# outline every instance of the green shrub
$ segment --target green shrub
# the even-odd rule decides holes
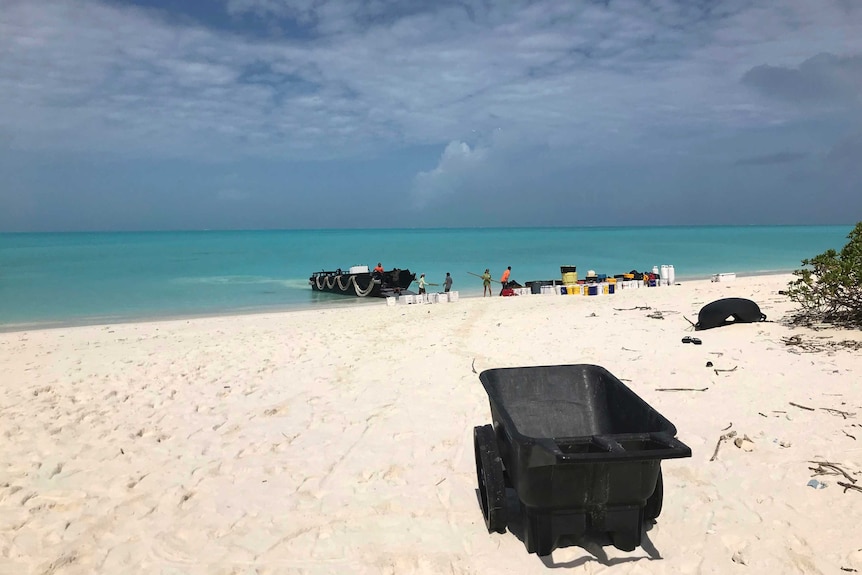
[[[799,307],[792,319],[795,323],[809,324],[818,323],[828,323],[848,327],[862,327],[862,222],[858,222],[848,236],[849,241],[839,253],[831,249],[810,259],[803,260],[802,265],[807,267],[793,272],[797,279],[790,282],[787,294]]]

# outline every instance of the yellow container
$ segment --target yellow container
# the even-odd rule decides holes
[[[607,283],[603,283],[601,286],[602,290],[602,293],[606,295],[609,294],[609,288]]]
[[[634,279],[634,274],[630,274],[630,273],[628,274],[623,274],[623,277],[626,279],[630,279],[628,280]]]
[[[615,284],[617,283],[617,279],[615,278],[607,278],[606,281],[609,284]]]
[[[577,272],[564,272],[562,275],[562,280],[564,285],[568,285],[577,284]]]
[[[567,295],[574,295],[578,293],[578,286],[576,285],[567,285],[566,287]]]

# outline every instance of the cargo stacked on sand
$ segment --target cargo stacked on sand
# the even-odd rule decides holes
[[[403,294],[398,297],[387,297],[387,305],[394,306],[400,303],[409,305],[416,304],[429,304],[457,302],[459,299],[459,291],[419,294]]]

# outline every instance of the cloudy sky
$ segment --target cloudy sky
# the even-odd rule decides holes
[[[862,218],[862,3],[858,0],[533,0],[0,0],[0,231],[249,228],[817,223],[852,223]]]

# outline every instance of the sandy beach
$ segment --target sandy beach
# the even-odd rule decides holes
[[[470,298],[449,304],[376,306],[0,333],[0,574],[265,574],[288,573],[429,574],[546,573],[549,567],[577,567],[584,573],[803,573],[862,572],[862,492],[844,489],[838,482],[862,485],[862,352],[830,344],[862,338],[856,331],[793,329],[778,321],[794,306],[780,293],[791,276],[742,277],[731,283],[689,282],[668,288],[628,290],[606,297],[548,296]],[[487,397],[476,373],[488,368],[592,362],[605,367],[676,425],[680,439],[692,448],[693,457],[662,462],[665,508],[631,554],[590,541],[557,549],[549,558],[530,555],[517,535],[487,533],[477,501],[472,429],[491,421]],[[754,299],[771,321],[697,332],[704,345],[681,344],[702,306],[720,297]],[[835,462],[849,475],[817,475],[826,488],[810,488],[812,461]],[[725,442],[712,462],[716,441],[729,429],[751,439],[740,446]],[[792,335],[818,349],[784,343]],[[660,388],[693,388],[701,391],[664,391]]]

